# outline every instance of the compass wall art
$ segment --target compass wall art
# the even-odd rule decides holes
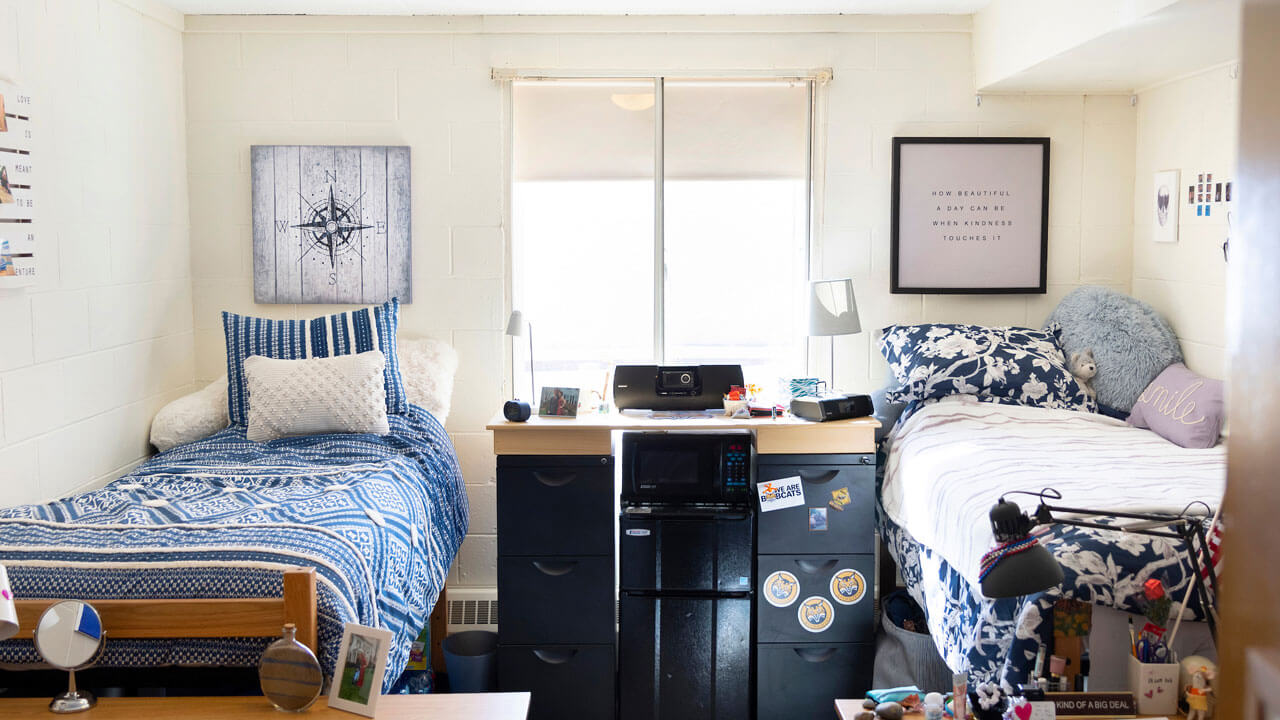
[[[380,303],[396,297],[403,303],[411,302],[411,228],[410,149],[406,146],[251,146],[255,301],[262,303]]]

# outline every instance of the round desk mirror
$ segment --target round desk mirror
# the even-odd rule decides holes
[[[102,649],[104,635],[100,616],[93,606],[82,601],[66,600],[51,605],[41,616],[33,635],[35,647],[43,659],[52,666],[70,672],[69,690],[51,700],[50,709],[57,713],[67,713],[88,710],[97,702],[91,693],[76,690],[75,671],[91,664]]]

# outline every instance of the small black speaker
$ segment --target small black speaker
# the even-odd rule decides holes
[[[531,408],[529,404],[525,402],[517,400],[509,400],[504,405],[503,414],[507,420],[515,422],[525,422],[531,417]]]

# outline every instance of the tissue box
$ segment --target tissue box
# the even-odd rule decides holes
[[[1147,715],[1172,715],[1176,713],[1179,688],[1178,684],[1180,667],[1177,663],[1143,663],[1130,654],[1128,669],[1129,685],[1135,697],[1139,714]]]

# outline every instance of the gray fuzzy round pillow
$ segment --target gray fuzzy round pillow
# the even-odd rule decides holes
[[[1045,323],[1057,322],[1061,327],[1060,339],[1067,359],[1075,352],[1092,348],[1097,365],[1097,374],[1092,383],[1100,404],[1128,413],[1143,390],[1169,365],[1183,360],[1180,345],[1170,324],[1148,304],[1106,287],[1086,286],[1075,289],[1062,299]]]

